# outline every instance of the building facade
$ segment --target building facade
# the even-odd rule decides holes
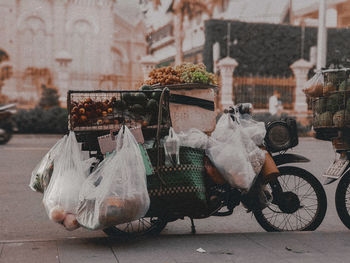
[[[5,51],[9,56],[9,62],[13,69],[13,75],[11,79],[7,80],[1,91],[11,99],[25,101],[36,101],[40,98],[41,85],[49,85],[57,87],[62,102],[66,101],[66,93],[68,89],[80,90],[103,89],[133,89],[143,78],[142,68],[138,62],[146,53],[145,28],[138,13],[138,1],[88,0],[0,0],[0,49]],[[132,4],[136,4],[132,20],[127,12]]]

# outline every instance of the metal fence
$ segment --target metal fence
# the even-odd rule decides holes
[[[296,86],[294,77],[276,77],[254,76],[248,76],[246,77],[234,77],[233,81],[233,85],[234,103],[237,104],[238,103],[249,102],[253,104],[254,108],[259,109],[268,109],[269,98],[273,93],[274,90],[278,90],[281,95],[281,99],[282,103],[284,109],[288,110],[292,110],[294,105],[295,99],[295,88]]]

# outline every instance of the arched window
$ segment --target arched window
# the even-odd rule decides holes
[[[73,25],[72,31],[71,52],[73,59],[73,68],[80,73],[89,73],[93,72],[94,68],[94,61],[96,61],[96,55],[94,52],[94,45],[93,28],[91,24],[86,20],[77,20]]]
[[[20,38],[21,58],[22,59],[21,64],[22,68],[32,67],[43,68],[47,66],[48,51],[47,48],[47,35],[45,23],[43,19],[33,16],[26,18],[20,28]]]
[[[113,70],[113,74],[120,75],[124,75],[126,71],[125,65],[126,67],[126,62],[125,58],[120,50],[116,48],[112,48],[112,52]]]

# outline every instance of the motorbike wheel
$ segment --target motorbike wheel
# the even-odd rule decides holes
[[[5,132],[1,133],[3,132],[0,132],[0,145],[2,144],[6,144],[12,137],[12,132],[9,131],[5,129],[2,130]],[[1,127],[0,129],[1,131]]]
[[[337,212],[339,217],[345,226],[350,229],[350,214],[349,216],[350,210],[350,180],[350,172],[347,172],[341,179],[337,187],[335,197],[335,203]]]
[[[273,200],[280,197],[271,197],[273,198],[270,204],[269,203],[265,209],[254,211],[254,214],[257,221],[265,230],[271,232],[294,231],[313,231],[321,224],[325,216],[327,208],[327,200],[326,195],[321,183],[310,173],[302,168],[284,166],[286,167],[279,167],[280,175],[277,180],[283,191],[282,198],[284,197],[283,203],[281,200]],[[272,192],[269,184],[269,191]]]
[[[113,226],[102,230],[109,236],[112,237],[121,237],[125,238],[125,237],[129,238],[141,236],[146,235],[158,235],[165,227],[167,223],[167,221],[160,218],[147,218],[145,217],[128,223],[117,225],[119,226]]]

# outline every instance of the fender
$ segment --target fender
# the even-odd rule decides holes
[[[310,162],[310,160],[303,156],[296,154],[277,154],[279,155],[272,156],[275,163],[277,167],[278,166],[288,163],[295,163],[306,162]]]

